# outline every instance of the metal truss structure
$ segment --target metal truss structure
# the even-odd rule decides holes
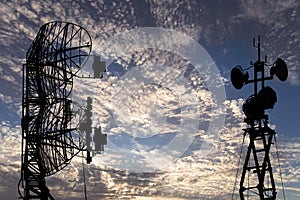
[[[22,157],[21,178],[19,182],[19,194],[21,199],[39,199],[43,200],[50,199],[54,199],[46,185],[45,177],[53,174],[61,170],[69,164],[72,158],[82,150],[84,145],[81,141],[76,130],[76,124],[71,123],[74,116],[72,100],[70,95],[73,87],[73,78],[86,61],[91,51],[92,41],[88,32],[80,26],[72,23],[55,21],[46,24],[41,27],[37,35],[26,54],[26,64],[23,65],[23,84],[22,107]]]
[[[276,186],[273,174],[273,169],[271,164],[270,153],[272,144],[276,143],[276,132],[270,128],[267,114],[265,114],[265,110],[269,109],[273,109],[274,105],[277,101],[277,96],[275,91],[269,86],[265,86],[265,80],[273,80],[274,74],[282,82],[287,80],[288,74],[287,64],[279,57],[272,65],[266,65],[267,60],[266,56],[264,61],[261,61],[260,44],[260,36],[258,36],[258,44],[255,43],[255,37],[253,40],[253,46],[257,48],[258,52],[258,60],[255,62],[250,62],[251,66],[246,69],[247,70],[253,67],[253,79],[249,80],[249,76],[248,72],[244,72],[243,68],[239,66],[234,67],[231,72],[231,82],[236,89],[241,89],[246,84],[253,83],[254,87],[254,94],[249,97],[243,104],[243,112],[245,113],[246,117],[244,121],[248,124],[248,128],[244,129],[244,140],[246,135],[249,135],[249,142],[240,182],[240,187],[239,192],[241,200],[248,199],[250,193],[261,200],[275,200],[277,196]],[[265,76],[265,66],[271,66],[270,71],[270,76]],[[279,163],[278,151],[276,146],[278,161]],[[248,174],[248,181],[245,181],[247,176]],[[261,89],[258,91],[259,85]]]
[[[269,153],[270,153],[271,145],[273,142],[276,132],[268,126],[268,119],[266,115],[264,119],[260,119],[262,124],[255,126],[254,125],[249,128],[245,129],[245,135],[248,134],[250,139],[246,156],[244,164],[240,184],[240,189],[239,191],[241,200],[245,200],[245,191],[253,191],[254,194],[258,195],[259,199],[264,200],[275,200],[277,195],[274,177]],[[251,183],[245,184],[245,178],[247,173],[252,173],[256,175],[257,179],[256,184],[248,185]]]

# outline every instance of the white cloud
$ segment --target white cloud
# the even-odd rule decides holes
[[[133,198],[140,199],[150,198],[157,199],[186,199],[190,198],[213,199],[228,199],[234,183],[238,153],[242,137],[243,119],[243,114],[240,109],[242,100],[225,101],[225,105],[227,109],[227,121],[219,137],[205,134],[205,126],[201,127],[195,134],[200,137],[200,141],[206,140],[211,150],[208,155],[199,141],[195,142],[196,150],[191,150],[188,156],[180,158],[161,172],[140,174],[118,171],[96,163],[104,160],[121,165],[126,161],[118,151],[97,156],[94,160],[96,165],[90,165],[87,169],[89,199]],[[64,20],[82,24],[92,35],[96,52],[102,47],[96,46],[114,34],[136,27],[138,23],[136,13],[140,11],[134,7],[130,1],[119,1],[109,5],[102,2],[91,2],[82,7],[79,2],[71,1],[53,3],[46,1],[28,3],[24,2],[1,2],[1,37],[1,44],[4,49],[3,54],[10,54],[0,58],[14,74],[5,77],[9,83],[18,82],[10,85],[20,87],[20,70],[26,50],[42,24],[54,20]],[[299,31],[295,27],[290,30],[289,20],[297,25],[299,17],[296,9],[300,5],[295,1],[278,2],[274,4],[269,1],[243,1],[239,8],[240,13],[231,17],[216,14],[212,16],[209,9],[204,4],[199,5],[192,1],[183,3],[179,1],[171,5],[169,1],[147,1],[150,5],[150,10],[155,20],[155,25],[175,29],[197,39],[205,38],[220,43],[226,35],[231,33],[234,25],[225,23],[231,19],[231,23],[241,23],[246,19],[255,19],[272,29],[265,35],[268,39],[266,49],[271,52],[270,58],[275,58],[279,54],[286,59],[290,68],[290,83],[299,84],[299,66],[297,49],[299,45]],[[159,72],[152,68],[145,68],[143,73],[157,82],[170,83],[169,87],[176,88],[174,77],[179,77],[187,82],[191,85],[180,84],[177,94],[192,94],[196,99],[191,105],[196,108],[191,117],[187,112],[185,117],[189,118],[200,114],[202,122],[208,122],[212,116],[218,116],[220,112],[212,112],[214,104],[213,96],[205,87],[203,80],[197,73],[192,73],[183,78],[181,73],[187,70],[188,63],[161,51],[154,52],[153,51],[135,52],[137,64],[143,65],[142,58],[146,58],[144,65],[157,62],[151,60],[151,56],[159,58],[159,64],[168,66]],[[119,108],[120,122],[136,129],[140,125],[144,125],[145,129],[144,136],[151,131],[159,131],[157,126],[169,117],[177,118],[182,117],[180,112],[174,112],[181,106],[188,105],[189,101],[185,101],[180,104],[177,95],[164,88],[159,88],[143,86],[133,94],[128,86],[128,93],[132,93],[131,100],[126,105],[131,115],[127,117],[125,108]],[[113,118],[112,95],[122,81],[118,78],[107,75],[105,79],[98,81],[86,81],[80,80],[75,87],[73,98],[83,104],[86,96],[94,94],[94,125],[102,125],[108,135],[116,135],[121,132],[129,131],[124,127],[115,127]],[[7,122],[3,122],[0,126],[1,138],[0,155],[1,193],[7,191],[8,195],[16,195],[8,189],[16,187],[20,166],[20,126],[15,126]],[[76,159],[67,168],[47,179],[51,191],[61,199],[77,199],[83,197],[83,186],[80,159]],[[288,191],[298,191],[299,179],[299,138],[287,138],[279,146],[285,182],[289,184]],[[151,150],[145,146],[137,145],[131,151],[141,158],[141,162],[146,160],[150,154],[158,156],[159,151]],[[178,129],[177,125],[168,121],[162,124],[160,131],[164,133]],[[16,96],[10,96],[3,92],[0,96],[1,101],[10,102],[15,101]],[[275,178],[279,180],[275,155],[272,153],[272,163],[274,160]],[[123,55],[125,60],[129,62],[131,55]],[[289,18],[284,15],[288,10],[292,10]],[[138,105],[138,97],[143,100],[144,104]],[[130,85],[135,82],[129,79],[126,84]],[[1,66],[2,72],[7,72],[7,68]],[[287,48],[276,50],[275,45],[279,48],[283,46]],[[163,108],[154,105],[165,105]]]
[[[125,197],[136,198],[147,196],[156,199],[167,197],[177,199],[197,198],[202,197],[205,199],[228,199],[231,195],[233,187],[236,170],[236,166],[242,137],[242,129],[245,125],[242,122],[242,112],[238,109],[239,101],[232,100],[226,103],[228,117],[226,125],[218,140],[213,141],[213,148],[209,154],[203,155],[204,150],[200,149],[191,151],[191,155],[180,158],[175,162],[165,168],[164,171],[152,173],[135,173],[119,171],[97,164],[98,160],[103,160],[107,159],[113,162],[122,160],[118,154],[105,154],[95,157],[93,164],[86,166],[87,186],[90,199],[97,199],[100,197],[104,199]],[[83,185],[81,164],[80,158],[75,158],[71,165],[46,180],[54,196],[61,198],[75,199],[83,195]],[[6,173],[6,180],[17,180],[18,176],[12,174],[19,171],[20,147],[20,139],[21,135],[19,126],[13,126],[7,122],[2,122],[0,130],[2,143],[0,161],[7,161],[1,165],[1,173]],[[291,184],[299,182],[298,158],[300,153],[299,148],[299,138],[295,138],[292,143],[288,138],[279,137],[278,141],[281,158],[281,164],[283,167],[283,179],[286,184]],[[279,175],[278,166],[274,152],[271,152],[275,179],[279,188]],[[297,187],[291,187],[289,186],[285,192],[298,191]],[[141,155],[147,156],[147,152],[140,151]],[[4,192],[8,188],[3,188]],[[17,185],[11,185],[12,188]]]
[[[263,37],[263,47],[264,53],[268,54],[268,59],[270,63],[276,60],[277,57],[282,57],[287,63],[289,71],[289,76],[288,81],[293,85],[300,85],[300,73],[299,62],[297,58],[299,57],[299,51],[297,51],[300,44],[300,34],[298,26],[299,22],[299,14],[298,9],[300,5],[298,1],[293,0],[283,1],[244,1],[239,5],[243,12],[238,15],[233,17],[238,19],[239,22],[241,22],[245,19],[253,20],[257,20],[263,25],[267,27],[266,34],[262,35]]]

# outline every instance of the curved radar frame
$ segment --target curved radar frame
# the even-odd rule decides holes
[[[73,87],[73,78],[87,60],[92,48],[92,40],[87,30],[80,26],[73,23],[67,22],[54,21],[45,24],[41,27],[36,37],[29,48],[26,55],[26,62],[23,66],[23,83],[22,106],[22,159],[21,178],[19,182],[19,194],[22,199],[54,199],[51,195],[45,183],[45,177],[53,174],[61,170],[69,164],[72,158],[78,154],[84,148],[84,144],[80,139],[79,134],[76,130],[76,124],[70,122],[75,118],[75,114],[72,110],[71,92]]]

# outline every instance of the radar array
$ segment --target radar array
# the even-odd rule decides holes
[[[22,156],[21,177],[19,183],[19,194],[21,199],[54,199],[46,185],[45,177],[52,175],[61,170],[70,163],[72,158],[85,149],[85,144],[81,139],[80,134],[77,129],[78,124],[72,123],[72,120],[76,117],[73,108],[73,104],[71,98],[71,94],[73,87],[73,79],[77,73],[86,62],[91,51],[92,45],[92,41],[88,32],[80,26],[72,23],[67,22],[53,21],[42,26],[26,54],[26,62],[23,66],[23,83],[22,106]]]

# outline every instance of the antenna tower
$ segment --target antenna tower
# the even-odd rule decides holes
[[[269,86],[265,86],[265,80],[272,80],[275,74],[279,80],[284,81],[287,79],[288,75],[287,67],[284,61],[280,57],[276,60],[270,70],[270,76],[266,77],[265,74],[265,69],[267,58],[266,56],[264,61],[261,61],[260,42],[260,37],[259,35],[257,44],[254,37],[253,42],[253,46],[257,48],[258,52],[258,59],[255,63],[251,62],[251,66],[247,69],[253,68],[253,79],[249,81],[249,74],[243,70],[241,66],[234,67],[231,72],[231,82],[236,89],[241,89],[246,84],[253,83],[254,87],[254,94],[249,97],[243,104],[243,111],[247,117],[243,121],[248,124],[248,128],[244,129],[244,135],[249,135],[249,142],[241,176],[239,192],[241,200],[244,200],[246,191],[256,195],[261,200],[275,200],[277,194],[270,157],[270,152],[276,132],[269,127],[268,115],[264,113],[266,109],[272,109],[277,101],[277,96],[275,91]],[[246,174],[248,174],[248,184],[245,183]],[[258,91],[259,85],[260,87],[260,91]],[[249,178],[249,177],[251,177],[251,182]]]

